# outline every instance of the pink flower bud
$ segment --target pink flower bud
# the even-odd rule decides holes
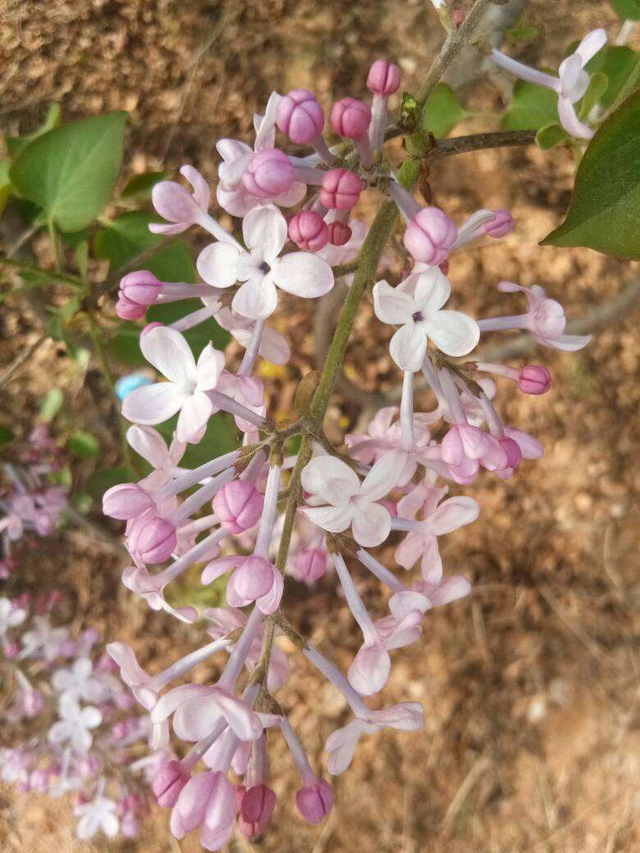
[[[112,518],[120,520],[126,520],[137,517],[147,510],[153,507],[153,501],[149,494],[137,484],[131,483],[123,483],[110,488],[104,493],[102,504],[103,514]]]
[[[162,289],[162,284],[151,271],[143,270],[129,273],[123,277],[120,283],[119,294],[128,300],[139,305],[146,307],[154,305]]]
[[[385,60],[376,60],[371,66],[367,80],[367,86],[370,91],[377,95],[389,96],[397,91],[399,87],[401,78],[401,73],[398,66]]]
[[[315,582],[325,574],[328,564],[328,556],[326,550],[322,548],[306,548],[298,551],[292,562],[293,570],[295,577],[299,580],[308,584]]]
[[[302,250],[316,252],[323,248],[329,240],[329,228],[323,219],[318,214],[311,211],[304,211],[295,215],[291,220],[289,224],[288,233],[291,240]]]
[[[240,798],[238,824],[241,832],[247,838],[253,838],[262,834],[266,828],[269,822],[276,803],[276,796],[272,789],[262,783],[244,791]]]
[[[333,804],[333,794],[331,786],[324,779],[317,779],[314,784],[301,788],[296,795],[296,805],[302,817],[310,823],[315,824],[319,824],[331,811]]]
[[[142,319],[146,312],[146,307],[137,303],[133,302],[120,293],[115,307],[116,313],[120,319],[131,321]]]
[[[279,129],[295,143],[300,144],[306,144],[312,142],[322,131],[324,123],[324,116],[322,108],[313,93],[305,89],[296,89],[291,91],[279,101],[276,113],[276,122]]]
[[[175,527],[168,521],[158,515],[141,523],[140,529],[135,531],[134,537],[134,544],[135,550],[146,563],[158,563],[167,560],[175,549],[177,540]]]
[[[273,198],[290,189],[295,179],[294,167],[286,154],[277,148],[262,150],[254,154],[249,161],[246,171],[242,174],[242,182],[245,188],[253,195],[261,199]]]
[[[494,211],[496,217],[494,221],[484,226],[483,231],[485,235],[498,239],[504,237],[513,230],[515,224],[512,215],[508,210],[502,209]]]
[[[320,202],[328,209],[351,210],[358,201],[362,188],[361,180],[354,172],[343,169],[332,169],[325,174],[320,193]]]
[[[333,245],[339,247],[347,244],[352,236],[352,229],[345,223],[339,222],[334,222],[329,225],[329,242]]]
[[[514,469],[517,468],[522,460],[522,453],[520,447],[514,439],[507,437],[500,439],[499,444],[506,456],[507,463],[506,467]]]
[[[351,139],[360,139],[367,133],[371,120],[371,109],[367,104],[360,100],[352,98],[344,98],[333,105],[330,118],[332,127],[339,136]]]
[[[163,765],[155,776],[152,783],[152,790],[157,799],[158,804],[163,808],[172,808],[175,804],[181,791],[189,780],[190,776],[179,761],[172,760]]]
[[[404,239],[405,246],[415,260],[429,265],[438,266],[444,262],[457,236],[457,229],[453,221],[442,211],[436,207],[428,207],[423,209],[414,217],[405,230]]]
[[[239,534],[252,527],[257,523],[262,513],[264,502],[263,496],[250,481],[233,481],[228,483],[217,493],[212,502],[212,506],[224,529],[235,535]]]
[[[534,395],[542,395],[549,391],[551,386],[552,378],[548,369],[540,365],[530,364],[522,368],[519,373],[518,380],[518,387],[524,393]]]

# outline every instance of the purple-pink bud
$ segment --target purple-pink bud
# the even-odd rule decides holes
[[[454,222],[442,211],[436,207],[427,207],[418,212],[406,228],[404,236],[404,242],[405,246],[415,260],[430,265],[437,266],[443,263],[447,258],[449,251],[457,236],[457,229]]]
[[[385,60],[376,60],[371,66],[367,80],[367,87],[373,94],[387,96],[395,93],[399,88],[401,77],[401,73],[398,66]]]
[[[256,488],[254,484],[248,481],[233,481],[228,483],[217,493],[212,502],[213,510],[217,515],[223,528],[233,534],[237,535],[254,526],[258,521],[262,513],[264,502],[263,496]]]
[[[175,527],[167,520],[159,516],[156,516],[143,522],[139,531],[135,531],[135,550],[146,563],[158,563],[167,560],[175,549],[177,540]]]
[[[253,195],[261,199],[273,198],[290,189],[295,179],[294,168],[286,153],[276,148],[260,150],[252,156],[245,171],[242,176],[242,182],[245,188]]]
[[[319,214],[311,211],[303,211],[293,216],[289,224],[288,231],[290,239],[302,250],[316,252],[323,248],[329,240],[329,227]]]
[[[294,574],[297,579],[308,584],[315,582],[325,574],[328,564],[328,556],[326,550],[322,548],[305,548],[297,552],[292,562]]]
[[[514,439],[508,437],[504,437],[498,441],[506,456],[507,462],[506,467],[514,469],[518,467],[522,460],[522,452],[518,444]]]
[[[147,311],[146,307],[137,303],[133,302],[121,293],[120,292],[115,308],[116,312],[119,318],[124,320],[131,321],[142,319]]]
[[[123,483],[110,488],[103,495],[102,509],[104,515],[120,520],[127,520],[137,517],[153,506],[153,501],[149,494],[137,484],[131,483]]]
[[[358,201],[362,188],[361,179],[352,171],[343,169],[332,169],[324,175],[320,197],[320,202],[328,209],[351,210]]]
[[[296,793],[296,805],[302,817],[310,823],[315,824],[319,824],[331,811],[333,804],[333,794],[331,786],[324,779],[317,779],[313,785],[303,787]]]
[[[238,796],[239,806],[238,824],[241,832],[247,838],[254,838],[262,834],[267,827],[276,804],[276,796],[273,790],[264,784],[258,784],[244,791]]]
[[[179,761],[172,760],[163,765],[155,776],[152,783],[152,789],[159,805],[164,808],[172,808],[175,804],[183,788],[189,780],[190,776]]]
[[[371,108],[363,101],[348,97],[335,103],[332,109],[330,119],[332,127],[339,136],[351,139],[360,139],[367,133],[371,120]]]
[[[329,241],[332,245],[340,247],[347,244],[352,236],[352,229],[345,223],[337,221],[330,224],[329,227]]]
[[[156,300],[162,289],[162,284],[153,273],[147,270],[130,272],[121,279],[119,290],[119,294],[125,297],[132,302],[145,307],[155,304]]]
[[[524,393],[534,395],[541,395],[547,393],[551,387],[552,379],[551,375],[548,369],[540,365],[531,364],[525,366],[520,370],[518,378],[518,387]]]
[[[314,94],[310,91],[305,89],[296,89],[291,91],[279,101],[276,113],[276,122],[279,129],[295,143],[300,144],[306,144],[312,142],[322,131],[324,123],[324,116],[322,108]]]
[[[496,217],[494,221],[485,225],[483,230],[485,235],[498,239],[504,237],[513,230],[515,224],[511,213],[505,209],[500,209],[494,211]]]

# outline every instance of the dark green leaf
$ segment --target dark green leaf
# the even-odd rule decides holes
[[[439,83],[433,93],[424,106],[422,116],[422,126],[424,130],[432,133],[437,139],[447,136],[454,126],[466,117],[467,113],[462,107],[456,94],[447,84]]]
[[[95,437],[86,431],[77,431],[67,442],[68,449],[71,453],[80,458],[91,458],[95,456],[99,453],[99,444]]]
[[[94,243],[94,252],[98,258],[109,260],[112,269],[116,269],[126,264],[142,253],[158,244],[160,237],[150,232],[148,226],[150,222],[158,221],[158,217],[147,212],[137,211],[123,214],[117,217],[110,227],[99,232],[96,236]]]
[[[12,430],[8,427],[4,425],[0,425],[0,445],[6,444],[12,441],[14,437]]]
[[[139,174],[131,178],[126,185],[123,190],[120,197],[123,199],[133,199],[142,200],[150,198],[152,189],[155,184],[161,181],[171,178],[172,173],[167,171],[158,171]]]
[[[602,48],[585,67],[592,76],[600,72],[606,75],[609,82],[607,89],[601,96],[600,101],[605,108],[612,105],[636,66],[640,58],[637,53],[627,46],[613,46]]]
[[[109,488],[122,483],[135,481],[136,476],[131,470],[125,467],[118,468],[102,468],[95,471],[88,477],[85,485],[88,493],[96,500],[101,500],[103,495]]]
[[[53,419],[60,410],[63,402],[63,394],[61,390],[57,388],[52,388],[45,396],[42,401],[40,407],[40,418],[46,422],[52,421]]]
[[[529,129],[538,130],[550,124],[558,121],[557,102],[558,98],[556,93],[541,86],[524,81],[517,81],[514,87],[512,101],[502,123],[503,130],[522,130]]]
[[[218,413],[209,420],[207,430],[201,441],[196,445],[189,444],[180,464],[189,467],[196,467],[212,459],[236,449],[240,446],[239,433],[231,416],[225,413]],[[168,443],[171,441],[177,420],[176,416],[163,424],[157,425],[156,429],[160,432]]]
[[[640,20],[640,0],[612,0],[614,8],[619,16],[624,20]]]
[[[60,126],[47,132],[30,143],[22,152],[10,170],[11,183],[19,193],[42,207],[48,219],[62,231],[77,231],[91,223],[110,199],[122,162],[123,137],[127,114],[123,112],[115,112]]]
[[[0,163],[0,216],[2,215],[11,191],[11,182],[9,176],[10,160],[2,160]]]
[[[584,246],[609,255],[636,260],[640,258],[640,147],[640,90],[623,103],[601,126],[590,143],[581,161],[577,174],[573,197],[568,214],[563,224],[544,239],[542,245],[567,246]]]
[[[34,133],[22,136],[5,136],[4,138],[7,149],[10,155],[15,158],[35,139],[52,129],[59,126],[61,122],[61,111],[59,105],[53,103],[49,108],[47,115],[43,124]]]

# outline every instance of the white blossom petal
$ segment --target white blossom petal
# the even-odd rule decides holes
[[[396,331],[391,340],[389,349],[391,357],[402,370],[415,372],[421,369],[427,351],[427,341],[425,331],[421,328],[422,324],[418,324],[411,321]]]
[[[269,275],[261,279],[253,278],[243,284],[233,298],[232,307],[235,312],[249,318],[256,319],[265,318],[271,315],[276,310],[278,302],[277,290]]]
[[[252,254],[259,255],[261,259],[271,262],[276,259],[284,247],[287,237],[287,222],[281,212],[274,205],[264,205],[253,209],[244,217],[242,229],[245,243]]]
[[[442,310],[435,313],[424,321],[422,325],[428,336],[439,349],[448,355],[456,357],[465,355],[472,351],[479,341],[480,331],[476,321],[461,312],[448,310]]]
[[[330,455],[317,456],[308,463],[302,472],[301,481],[304,490],[321,498],[328,503],[336,506],[340,506],[348,503],[349,499],[360,492],[360,481],[354,470],[342,460]]]
[[[273,264],[272,269],[273,280],[279,287],[287,292],[303,298],[314,298],[322,296],[329,292],[334,284],[333,272],[327,262],[310,252],[296,252],[286,255]]]
[[[412,316],[418,309],[414,299],[408,294],[389,285],[387,281],[383,280],[376,283],[373,289],[375,315],[383,322],[389,324],[404,324],[410,321]]]
[[[199,274],[207,284],[220,288],[226,288],[235,284],[238,279],[238,266],[241,254],[238,248],[228,243],[216,242],[206,246],[198,256],[196,265]]]
[[[391,525],[391,517],[387,509],[379,504],[372,503],[367,506],[366,510],[356,507],[353,517],[352,530],[355,540],[364,547],[375,547],[385,541],[390,533]]]
[[[161,423],[167,420],[178,412],[189,395],[173,382],[163,382],[139,388],[129,394],[123,402],[122,413],[125,418],[135,423],[150,425]]]

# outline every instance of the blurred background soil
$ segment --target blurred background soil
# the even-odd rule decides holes
[[[547,454],[539,464],[526,463],[509,483],[484,476],[470,490],[483,507],[479,522],[444,539],[445,566],[473,580],[472,597],[429,614],[421,642],[395,653],[392,676],[379,701],[420,700],[426,707],[426,727],[419,733],[388,732],[362,741],[351,769],[336,781],[337,803],[325,826],[311,828],[298,819],[292,800],[298,781],[281,741],[271,739],[272,777],[280,801],[269,832],[255,844],[236,838],[231,851],[377,853],[631,853],[640,849],[640,723],[638,657],[640,587],[638,573],[638,315],[630,311],[577,355],[538,350],[535,359],[551,368],[556,384],[545,398],[518,397],[510,384],[499,386],[499,405],[506,419],[543,439]],[[125,174],[192,163],[212,180],[216,173],[215,139],[225,136],[248,138],[252,112],[261,110],[271,89],[311,86],[323,101],[364,93],[367,68],[380,55],[399,61],[411,92],[442,37],[429,0],[189,2],[170,0],[4,0],[0,5],[0,119],[6,132],[27,132],[38,125],[51,101],[60,102],[66,120],[119,108],[131,112]],[[495,284],[502,278],[545,286],[576,318],[615,297],[638,271],[632,265],[582,249],[539,248],[537,242],[561,221],[570,197],[572,154],[564,148],[545,153],[533,147],[463,155],[434,164],[431,176],[434,200],[458,221],[477,207],[512,208],[518,229],[504,241],[456,256],[451,266],[455,302],[475,316],[496,308]],[[131,641],[153,669],[199,642],[202,633],[145,610],[119,584],[124,559],[115,548],[118,528],[98,529],[72,526],[24,557],[22,569],[0,593],[63,586],[74,619],[103,626],[105,637]],[[134,842],[80,844],[73,839],[67,804],[3,789],[0,798],[1,851],[197,851],[196,836],[177,844],[167,834],[167,813],[159,814]],[[102,437],[106,463],[119,461],[99,376],[80,379],[57,344],[47,343],[2,393],[1,411],[17,434],[26,434],[44,391],[62,386],[80,423]],[[526,20],[539,28],[539,36],[517,50],[524,62],[555,67],[572,40],[599,24],[613,37],[620,24],[606,2],[538,0],[527,5]],[[324,738],[349,718],[345,705],[296,654],[291,680],[277,695],[314,759],[321,763]],[[330,575],[312,591],[291,583],[286,602],[298,627],[342,666],[349,665],[358,639]],[[294,385],[314,365],[313,316],[307,306],[285,301],[278,323],[291,338],[295,355],[289,367],[264,372],[274,412],[290,414]],[[388,356],[387,337],[368,303],[357,323],[345,373],[365,389],[387,392],[398,387],[398,375]],[[40,320],[32,305],[15,301],[2,309],[0,363],[6,364],[41,334]],[[363,406],[338,396],[329,414],[331,434],[338,438],[359,421]],[[501,110],[501,91],[488,79],[461,95],[470,109]],[[374,612],[385,607],[377,584],[361,575],[361,589]],[[473,118],[456,128],[455,133],[495,129],[495,121]]]

